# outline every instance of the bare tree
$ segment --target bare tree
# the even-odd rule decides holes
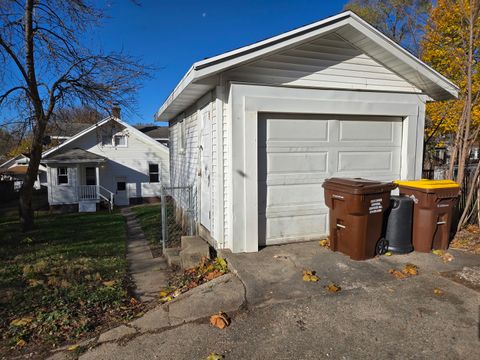
[[[17,118],[26,123],[31,128],[32,136],[29,167],[20,194],[19,210],[22,229],[26,232],[33,227],[32,192],[41,157],[45,130],[57,109],[78,105],[89,105],[95,108],[108,108],[111,103],[116,102],[125,107],[129,107],[142,79],[147,75],[146,69],[139,60],[118,52],[106,53],[100,50],[95,51],[82,44],[86,34],[100,24],[105,15],[94,0],[0,0],[0,68],[5,70],[0,71],[0,114],[14,112]]]

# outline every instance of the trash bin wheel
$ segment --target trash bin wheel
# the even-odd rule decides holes
[[[381,255],[385,254],[388,250],[388,245],[389,245],[388,241],[384,238],[382,238],[377,242],[376,247],[376,253],[377,255]]]

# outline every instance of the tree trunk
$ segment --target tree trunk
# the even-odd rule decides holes
[[[458,231],[465,225],[468,220],[469,216],[470,208],[473,201],[473,197],[479,185],[480,166],[480,162],[479,162],[476,167],[473,177],[472,176],[471,186],[468,193],[465,205],[465,207],[462,214],[457,227],[457,231]]]
[[[32,196],[33,192],[32,187],[22,186],[21,191],[20,189],[19,208],[20,224],[23,232],[27,232],[33,229],[34,223],[34,213],[32,203]]]

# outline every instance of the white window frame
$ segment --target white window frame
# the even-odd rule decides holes
[[[112,138],[112,143],[114,147],[121,147],[125,148],[128,147],[128,136],[126,134],[122,133],[116,133],[118,134],[114,134]],[[117,145],[115,140],[116,138],[117,137],[123,137],[125,140],[125,144],[123,145]]]
[[[153,184],[162,182],[161,181],[161,168],[159,163],[149,162],[148,165],[148,169],[149,183],[153,183]],[[151,176],[152,174],[156,174],[158,176],[158,180],[156,182],[152,182],[151,180]],[[157,165],[158,169],[157,168],[157,172],[151,172],[150,170],[150,166],[152,165]]]
[[[102,135],[101,140],[101,146],[103,147],[107,147],[114,148],[112,147],[119,148],[127,148],[128,146],[128,135],[122,132],[118,132],[118,133],[113,134],[110,139],[110,143],[108,144],[104,144],[103,139],[109,137],[109,135]],[[116,137],[124,137],[125,139],[125,144],[123,145],[116,145],[115,140]]]
[[[68,186],[70,185],[69,172],[69,168],[64,166],[60,167],[57,167],[57,178],[56,178],[58,187],[59,186]],[[62,177],[66,177],[67,182],[65,183],[60,183],[59,180],[60,176]],[[65,169],[65,174],[60,174],[60,169]]]

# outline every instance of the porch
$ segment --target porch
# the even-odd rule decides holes
[[[96,212],[98,203],[105,203],[111,211],[115,202],[115,194],[106,187],[102,185],[102,180],[100,174],[100,169],[104,167],[107,160],[105,157],[79,148],[74,148],[56,154],[43,160],[48,169],[47,175],[48,179],[49,201],[50,205],[78,204],[79,212]],[[103,180],[103,184],[107,183]]]

